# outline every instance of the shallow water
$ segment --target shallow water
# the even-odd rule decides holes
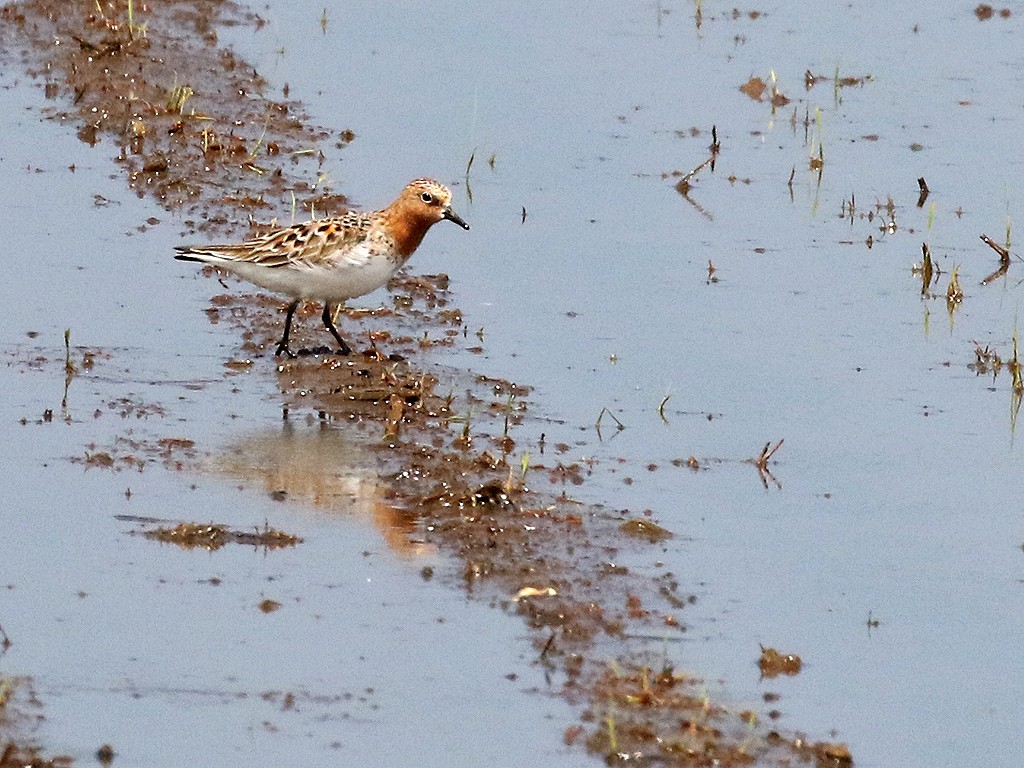
[[[497,766],[536,762],[583,763],[585,756],[562,746],[561,733],[575,715],[560,699],[548,695],[542,672],[522,663],[535,655],[520,625],[450,589],[453,565],[389,529],[372,507],[374,479],[361,468],[361,435],[294,414],[283,423],[272,373],[237,376],[223,366],[238,341],[228,324],[210,325],[205,314],[212,285],[170,259],[176,226],[132,232],[145,217],[165,215],[125,191],[97,150],[91,151],[62,128],[23,110],[38,97],[30,88],[0,88],[5,136],[24,138],[5,147],[0,183],[20,225],[8,232],[8,258],[23,257],[4,286],[2,423],[5,488],[0,624],[13,644],[0,661],[0,674],[32,676],[47,725],[34,734],[50,754],[68,754],[87,765],[101,743],[113,744],[118,760],[140,765],[210,764],[307,763],[336,759],[397,766],[413,755],[469,754]],[[137,519],[212,521],[249,531],[269,523],[305,539],[296,549],[264,551],[249,547],[188,551],[144,539]],[[172,434],[199,440],[210,474],[169,472],[157,440]],[[72,361],[79,367],[65,394],[63,328],[71,327]],[[115,459],[115,470],[79,461],[105,451]],[[282,605],[267,615],[258,606],[266,598]],[[96,351],[92,368],[83,366],[83,348]],[[287,491],[288,503],[274,500],[267,490]],[[112,202],[97,208],[93,194]]]
[[[701,596],[681,658],[743,699],[780,689],[784,725],[821,734],[835,728],[861,765],[983,761],[1011,765],[1024,678],[1014,672],[1020,571],[1020,449],[1012,431],[1010,381],[1005,371],[993,382],[970,371],[975,340],[1008,356],[1020,305],[1019,277],[979,286],[998,261],[977,235],[1002,239],[1021,213],[1020,157],[1011,150],[1020,125],[1021,69],[1011,51],[1020,34],[1020,15],[980,22],[966,4],[942,3],[925,8],[775,6],[756,19],[708,5],[698,31],[691,3],[601,4],[584,12],[537,4],[482,9],[410,3],[395,11],[329,6],[326,35],[313,17],[281,2],[266,33],[285,54],[265,57],[262,70],[310,95],[316,115],[357,132],[337,171],[358,199],[376,203],[407,175],[444,168],[458,182],[473,149],[472,203],[462,202],[472,232],[444,234],[416,260],[424,271],[450,270],[471,327],[485,327],[488,365],[537,386],[537,406],[565,424],[547,427],[547,440],[588,441],[577,452],[604,459],[584,493],[613,505],[652,510],[682,536],[661,559]],[[951,324],[943,300],[922,301],[912,269],[926,240],[945,273],[934,290],[942,293],[955,264],[966,295]],[[758,642],[802,654],[807,667],[795,680],[758,683]],[[712,123],[723,144],[715,173],[699,173],[691,196],[708,215],[683,200],[661,173],[694,168],[705,158]],[[752,75],[771,80],[794,102],[773,113],[737,90]],[[782,437],[774,486],[765,491],[753,467],[739,462]],[[804,117],[814,138],[819,107],[825,160],[821,181],[809,167]],[[606,405],[628,426],[600,444],[591,426]],[[892,196],[896,204],[896,232],[861,217]],[[697,474],[669,463],[693,454],[710,468]],[[836,75],[873,78],[860,87],[832,88]],[[921,175],[933,191],[922,210],[915,207]],[[804,91],[807,69],[831,79]],[[859,210],[853,222],[840,216],[852,194]],[[305,67],[306,52],[337,67]],[[706,284],[707,260],[715,262],[719,283]],[[656,413],[666,393],[665,424]]]
[[[1013,763],[1024,687],[1015,652],[1020,643],[1021,450],[1013,430],[1009,374],[979,378],[969,367],[976,341],[1009,358],[1021,297],[1016,261],[1007,279],[980,286],[997,261],[978,234],[1004,240],[1007,224],[1021,220],[1020,158],[1013,150],[1021,122],[1020,15],[979,21],[967,5],[766,8],[758,18],[707,5],[698,30],[692,3],[592,4],[584,12],[535,3],[500,8],[414,3],[390,6],[327,5],[325,33],[319,9],[283,0],[259,7],[268,26],[222,33],[274,83],[287,84],[320,123],[357,136],[327,167],[337,188],[363,206],[383,205],[409,177],[431,174],[456,183],[457,209],[474,228],[436,227],[412,264],[420,272],[448,271],[468,327],[484,329],[484,356],[455,351],[447,362],[530,384],[548,444],[563,441],[599,463],[579,495],[617,507],[648,509],[679,535],[662,552],[629,565],[672,570],[701,599],[688,615],[687,641],[669,649],[677,664],[715,681],[736,705],[755,704],[765,690],[782,692],[780,727],[845,741],[859,765]],[[3,151],[0,187],[13,205],[8,254],[31,254],[5,284],[0,339],[16,361],[42,351],[51,362],[36,372],[17,362],[3,370],[10,496],[11,562],[0,622],[17,644],[3,663],[37,676],[50,722],[46,744],[72,751],[99,738],[130,754],[138,738],[130,718],[169,723],[166,743],[139,742],[136,762],[195,759],[220,743],[218,762],[247,762],[250,737],[287,759],[301,744],[317,756],[335,737],[358,756],[361,728],[378,727],[376,764],[405,762],[409,753],[480,763],[480,744],[494,746],[488,764],[584,760],[560,745],[561,730],[574,718],[556,699],[502,696],[505,687],[532,688],[519,627],[418,576],[427,554],[390,550],[366,516],[325,516],[312,505],[282,505],[210,475],[86,471],[64,459],[124,431],[119,416],[90,417],[117,396],[164,403],[184,434],[218,445],[281,439],[280,416],[266,371],[225,378],[222,362],[238,342],[229,326],[210,326],[202,312],[213,287],[168,258],[182,225],[109,180],[108,157],[25,110],[39,95],[25,88],[2,91],[4,134],[28,139]],[[175,518],[184,504],[195,516],[243,526],[269,523],[305,536],[304,551],[187,553],[129,536],[116,514]],[[61,404],[64,327],[76,343],[108,349],[112,357],[70,384],[71,423],[17,425]],[[926,241],[942,270],[938,293],[956,264],[966,297],[950,321],[944,299],[924,300],[912,268]],[[805,670],[793,679],[758,681],[759,643],[802,655]],[[715,170],[698,173],[689,204],[661,174],[692,169],[706,158],[712,123],[723,145]],[[737,90],[753,75],[770,79],[794,102],[774,112]],[[784,437],[767,489],[746,458]],[[806,69],[829,78],[872,76],[862,87],[803,86]],[[297,713],[258,699],[260,692],[297,690]],[[807,134],[824,144],[823,172],[810,170]],[[207,722],[194,738],[198,754],[186,754],[175,731]],[[605,406],[627,426],[621,431],[592,428]],[[875,207],[896,203],[896,230],[885,233]],[[465,753],[444,737],[451,722],[466,724]],[[112,713],[106,729],[78,715],[86,706]],[[255,609],[265,595],[285,604],[269,617]],[[923,209],[915,208],[921,175],[933,191]],[[306,643],[308,656],[281,658],[280,648]],[[330,665],[336,647],[361,663]],[[143,234],[133,230],[150,215],[163,221]],[[351,693],[341,708],[316,697]],[[694,454],[704,470],[672,466]],[[463,171],[473,150],[469,201]],[[859,214],[841,218],[852,194]]]

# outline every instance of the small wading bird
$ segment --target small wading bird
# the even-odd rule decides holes
[[[333,305],[367,294],[384,285],[412,256],[430,227],[445,218],[468,230],[470,226],[451,209],[451,190],[433,179],[418,179],[409,183],[392,203],[382,210],[366,213],[350,212],[340,216],[310,221],[278,229],[238,244],[176,247],[176,259],[203,263],[226,270],[255,285],[294,297],[287,311],[283,335],[274,354],[295,357],[288,345],[293,314],[301,301],[308,299],[324,302],[322,321],[340,346],[339,355],[349,355],[351,350],[332,322]]]

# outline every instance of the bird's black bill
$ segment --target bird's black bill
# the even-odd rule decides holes
[[[465,230],[469,230],[470,226],[457,214],[449,208],[445,208],[442,217],[457,224]]]

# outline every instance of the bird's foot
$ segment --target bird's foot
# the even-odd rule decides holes
[[[278,346],[275,352],[275,357],[279,357],[283,355],[289,359],[293,359],[298,356],[290,350],[286,343],[282,342]]]

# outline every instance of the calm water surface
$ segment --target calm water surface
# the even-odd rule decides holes
[[[785,724],[848,741],[860,765],[959,764],[967,759],[1012,765],[1024,686],[1015,657],[1021,638],[1021,450],[1012,430],[1010,385],[1005,373],[993,383],[968,369],[976,341],[1008,354],[1022,299],[1017,277],[981,287],[997,259],[977,238],[983,232],[1000,241],[1022,216],[1021,157],[1012,150],[1021,127],[1022,71],[1014,51],[1023,17],[979,21],[968,4],[753,7],[734,20],[728,7],[705,3],[700,30],[691,3],[591,4],[584,10],[535,3],[501,8],[412,3],[399,8],[328,6],[326,34],[317,15],[285,2],[271,4],[261,71],[298,87],[320,119],[358,134],[335,170],[349,192],[370,204],[383,200],[408,176],[429,171],[459,182],[473,150],[472,204],[461,189],[471,233],[446,233],[417,260],[421,269],[451,271],[470,326],[484,326],[491,370],[536,384],[540,410],[566,422],[544,431],[606,461],[586,492],[613,505],[652,509],[681,536],[662,560],[702,595],[680,661],[719,678],[739,700],[780,689]],[[966,297],[950,322],[943,300],[923,301],[911,269],[927,240],[946,276],[958,265]],[[760,642],[802,654],[808,666],[796,680],[761,684],[754,663]],[[695,167],[705,158],[713,123],[724,146],[714,174],[700,173],[690,206],[660,174]],[[774,472],[783,487],[763,488],[753,468],[738,461],[785,437]],[[794,102],[774,112],[737,89],[753,75],[770,80]],[[604,443],[589,429],[605,405],[629,426]],[[862,216],[894,200],[896,231]],[[808,137],[825,145],[822,179],[809,169]],[[709,463],[708,472],[676,470],[669,461],[692,454]],[[922,175],[933,192],[923,209],[914,207]],[[836,91],[835,74],[871,80]],[[852,222],[840,216],[852,195],[859,212]],[[830,79],[804,90],[806,70]],[[718,268],[718,284],[705,282],[708,259]],[[655,410],[667,393],[666,425]],[[882,624],[868,632],[868,613]]]
[[[456,183],[457,207],[474,229],[436,229],[414,261],[416,270],[449,272],[468,326],[485,329],[485,357],[455,352],[451,362],[535,385],[534,411],[549,420],[529,428],[599,461],[582,495],[618,508],[649,509],[679,535],[664,552],[630,563],[635,569],[670,569],[697,595],[685,641],[670,649],[677,664],[717,681],[738,707],[780,691],[781,727],[848,742],[859,765],[1015,765],[1024,689],[1020,663],[1024,527],[1020,439],[1013,430],[1009,376],[979,379],[969,367],[976,342],[1009,357],[1022,299],[1018,262],[1004,281],[981,287],[997,258],[977,237],[1016,238],[1024,196],[1019,152],[1024,87],[1018,51],[1024,15],[978,21],[970,5],[942,2],[915,9],[874,3],[733,9],[706,3],[699,29],[690,2],[599,3],[568,10],[552,4],[330,4],[324,9],[283,0],[258,6],[268,26],[223,33],[264,75],[305,102],[317,122],[358,136],[327,168],[336,187],[367,207],[386,203],[409,177],[431,174]],[[437,735],[430,695],[500,722],[505,699],[493,693],[524,649],[518,628],[418,579],[419,561],[389,550],[366,521],[339,530],[310,511],[237,494],[226,481],[98,475],[62,459],[104,434],[103,419],[83,425],[5,426],[23,512],[56,534],[44,544],[27,529],[2,625],[30,639],[13,661],[56,689],[47,712],[73,745],[99,730],[71,713],[86,704],[112,711],[139,705],[119,690],[142,684],[147,717],[183,717],[177,691],[192,673],[202,689],[218,657],[244,667],[218,671],[210,706],[243,690],[348,691],[356,696],[345,710],[355,722],[387,726],[408,717],[410,733]],[[7,253],[32,256],[3,290],[10,311],[0,330],[6,350],[43,346],[58,357],[61,332],[116,352],[109,365],[147,400],[182,400],[182,432],[228,443],[277,426],[269,376],[225,382],[220,363],[236,339],[201,314],[211,289],[164,258],[181,225],[107,181],[108,159],[15,105],[2,111],[10,126],[61,144],[60,163],[42,162],[27,149],[0,167],[17,221]],[[302,558],[302,580],[338,588],[315,593],[334,607],[294,606],[293,555],[221,554],[188,558],[127,538],[113,513],[170,515],[182,494],[222,522],[264,521],[303,531],[324,558]],[[336,647],[373,643],[363,675],[275,660],[276,639],[313,625],[320,659],[333,648],[320,629],[329,614],[333,630],[356,626]],[[225,640],[216,622],[197,622],[194,607],[160,602],[168,578],[195,585],[211,612],[258,602],[254,582],[287,607],[269,619],[250,610],[246,639]],[[64,378],[57,363],[41,375],[8,368],[7,425],[58,404]],[[925,241],[944,272],[934,290],[943,292],[955,265],[966,296],[951,320],[942,299],[924,300],[911,270]],[[555,746],[567,717],[556,702],[531,696],[540,760],[573,760]],[[125,636],[67,643],[76,626],[88,637],[122,617],[126,575],[152,595]],[[802,655],[806,669],[793,680],[758,681],[758,643]],[[723,145],[714,173],[702,171],[687,202],[661,174],[698,166],[706,157],[713,123]],[[240,764],[245,736],[284,716],[228,705],[230,743]],[[775,112],[737,90],[753,75],[771,81],[793,101]],[[392,591],[358,602],[368,619],[344,621],[335,607],[369,581]],[[331,705],[310,703],[290,745],[345,731],[311,724]],[[784,437],[767,489],[745,459]],[[64,554],[74,578],[53,567],[54,546],[93,540],[100,555]],[[209,379],[205,390],[149,393],[145,381]],[[628,426],[619,433],[592,429],[604,406]],[[173,615],[162,654],[146,624]],[[370,627],[410,625],[382,649]],[[893,198],[895,228],[865,217]],[[90,413],[102,385],[71,385]],[[35,629],[25,619],[45,595],[48,626]],[[358,696],[383,679],[410,681],[403,689]],[[810,140],[824,145],[821,177],[809,168]],[[108,273],[128,266],[138,277],[109,290]],[[114,534],[125,544],[123,560],[112,562],[104,544]],[[398,741],[387,764],[404,763],[415,741]],[[670,464],[692,454],[708,469],[696,473]],[[830,80],[837,73],[868,81],[836,90]],[[922,175],[933,192],[923,208],[914,207]],[[165,221],[143,234],[133,228],[151,214]],[[830,79],[804,90],[806,70]],[[16,91],[3,97],[34,104],[35,94]],[[52,215],[74,204],[74,224]],[[76,500],[59,491],[67,483],[83,489]],[[858,214],[841,217],[852,195]],[[709,259],[720,280],[707,283]],[[117,202],[97,207],[96,192]],[[224,586],[201,584],[219,573]]]

